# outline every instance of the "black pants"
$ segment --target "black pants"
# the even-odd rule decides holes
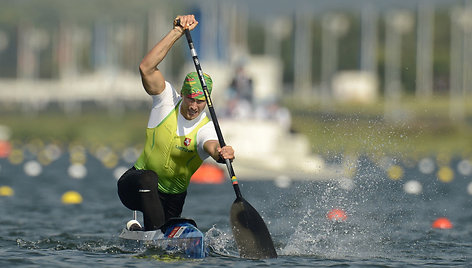
[[[118,194],[121,201],[126,207],[132,210],[137,210],[143,212],[144,226],[146,231],[159,229],[168,219],[175,217],[180,217],[186,197],[187,191],[179,194],[166,194],[158,191],[158,175],[154,172],[150,170],[137,170],[133,167],[124,173],[118,181]]]

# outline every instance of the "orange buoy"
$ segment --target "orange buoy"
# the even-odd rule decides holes
[[[438,229],[451,229],[453,226],[449,219],[444,217],[440,217],[433,222],[432,227]]]
[[[345,221],[347,218],[347,216],[345,212],[341,209],[340,209],[334,208],[336,209],[332,209],[327,213],[326,217],[330,220],[335,221]]]
[[[203,163],[200,167],[193,175],[191,178],[191,182],[193,183],[206,184],[219,184],[223,183],[224,179],[224,173],[222,169],[215,165],[211,164]]]
[[[0,158],[5,158],[9,156],[12,150],[12,146],[11,145],[8,141],[0,140]]]

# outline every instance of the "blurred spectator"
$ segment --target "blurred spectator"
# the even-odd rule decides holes
[[[236,69],[236,73],[231,82],[228,89],[227,116],[238,118],[244,118],[251,117],[253,110],[254,99],[253,94],[253,82],[251,77],[245,72],[243,64],[239,64]]]
[[[247,101],[252,105],[253,103],[253,82],[251,77],[245,72],[244,67],[243,65],[239,65],[236,70],[236,73],[230,85],[230,90],[232,97],[241,100],[243,99]]]

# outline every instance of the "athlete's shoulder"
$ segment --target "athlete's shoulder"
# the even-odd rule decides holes
[[[148,128],[153,128],[160,124],[177,106],[177,105],[181,99],[180,95],[176,92],[172,85],[166,81],[166,88],[161,94],[153,96],[153,103],[148,123]]]
[[[174,106],[179,102],[181,98],[179,94],[175,89],[172,84],[167,81],[166,80],[166,84],[165,88],[161,94],[156,95],[152,95],[153,101],[153,108],[157,107],[158,106],[170,105]]]

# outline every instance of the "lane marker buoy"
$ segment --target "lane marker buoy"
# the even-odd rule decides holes
[[[7,186],[0,186],[0,196],[12,196],[14,195],[14,191],[11,187]]]
[[[18,149],[13,149],[9,155],[8,158],[9,162],[14,165],[17,165],[23,162],[24,160],[24,153],[22,150]]]
[[[411,194],[420,194],[422,191],[422,184],[419,182],[415,180],[411,180],[406,183],[405,184],[403,188],[406,193]]]
[[[388,170],[387,172],[390,179],[395,180],[400,180],[403,176],[404,172],[402,167],[398,165],[392,165]]]
[[[432,227],[436,229],[451,229],[453,226],[449,219],[445,217],[440,217],[433,222]]]
[[[73,163],[75,164],[70,165],[68,169],[68,172],[69,176],[75,179],[83,179],[87,174],[87,169],[83,164],[77,163]]]
[[[419,161],[418,166],[419,171],[424,174],[431,174],[433,173],[435,169],[435,165],[434,161],[430,158],[424,158]]]
[[[107,168],[111,169],[116,167],[118,163],[119,159],[119,158],[114,152],[110,152],[101,160],[103,165]]]
[[[326,216],[329,220],[334,221],[344,221],[347,219],[347,215],[346,214],[343,210],[338,208],[334,208],[329,211]]]
[[[454,172],[451,168],[447,166],[442,166],[437,173],[437,175],[438,179],[442,182],[447,183],[451,182],[454,178]]]
[[[472,195],[472,182],[470,183],[469,183],[467,187],[467,191],[469,195]]]
[[[465,159],[464,159],[460,161],[457,166],[457,171],[458,169],[459,173],[465,176],[468,176],[472,174],[472,164],[469,160]]]
[[[61,200],[63,204],[78,204],[82,203],[83,198],[82,197],[78,192],[74,191],[66,191],[62,196]]]
[[[0,139],[0,158],[7,158],[10,154],[12,150],[12,146],[10,142],[3,140]]]
[[[224,182],[225,175],[223,169],[221,169],[218,165],[203,163],[196,172],[192,175],[191,180],[192,183],[208,184],[220,184]]]
[[[39,162],[34,160],[31,160],[27,162],[23,165],[24,171],[28,176],[35,177],[41,174],[42,170],[42,166]]]

